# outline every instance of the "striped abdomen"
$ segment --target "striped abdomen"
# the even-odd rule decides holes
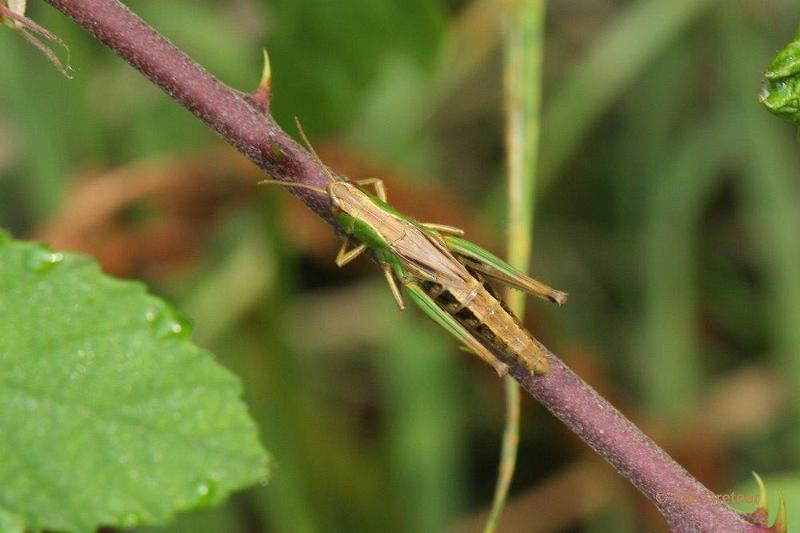
[[[428,295],[459,321],[471,334],[507,357],[516,361],[535,374],[545,374],[548,369],[546,352],[540,343],[526,330],[504,302],[497,295],[492,287],[473,272],[474,276],[469,283],[458,287],[447,287],[431,282],[424,283],[423,287]]]

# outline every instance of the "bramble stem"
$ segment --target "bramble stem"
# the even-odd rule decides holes
[[[271,116],[246,99],[244,94],[223,84],[143,21],[118,0],[46,0],[53,6],[68,16],[124,59],[205,123],[267,173],[277,179],[301,182],[324,190],[330,178],[309,153],[280,129]],[[321,217],[331,223],[330,204],[327,196],[313,191],[294,188],[290,192],[297,196]]]
[[[45,0],[67,15],[136,68],[248,157],[258,166],[277,179],[297,182],[324,189],[329,179],[327,172],[317,164],[313,157],[281,130],[270,116],[241,93],[224,85],[141,20],[118,0]],[[657,506],[675,532],[706,531],[757,532],[766,530],[749,523],[731,509],[715,500],[712,493],[696,480],[612,406],[554,356],[550,354],[550,371],[543,376],[534,377],[523,367],[512,363],[510,372],[526,391],[538,400],[612,465]],[[295,187],[290,190],[327,222],[331,222],[328,197],[314,191]]]

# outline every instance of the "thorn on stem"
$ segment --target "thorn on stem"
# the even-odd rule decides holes
[[[264,62],[261,79],[257,88],[252,92],[245,95],[246,100],[257,109],[265,114],[269,112],[269,104],[271,96],[271,67],[268,52],[264,48],[263,53]]]
[[[768,496],[765,484],[760,476],[756,473],[752,472],[758,487],[758,501],[756,510],[749,514],[744,515],[744,518],[751,523],[768,531],[776,533],[787,533],[787,511],[785,501],[782,494],[779,494],[779,505],[777,515],[775,521],[771,527],[768,526]]]
[[[762,509],[766,512],[768,512],[768,498],[766,488],[764,483],[762,479],[756,472],[752,472],[752,474],[755,479],[758,486],[759,496],[757,505],[757,509]]]
[[[758,488],[758,499],[756,508],[752,513],[744,514],[744,518],[751,523],[760,527],[766,528],[768,523],[768,498],[765,485],[761,477],[756,472],[752,472]]]
[[[776,533],[787,533],[788,528],[787,515],[787,511],[786,507],[785,500],[782,494],[779,494],[779,505],[777,514],[776,519],[774,523],[770,529]]]

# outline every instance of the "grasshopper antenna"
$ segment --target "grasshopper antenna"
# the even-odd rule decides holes
[[[318,164],[322,167],[328,176],[332,181],[339,181],[331,172],[329,168],[324,164],[314,149],[305,133],[299,118],[296,115],[294,118],[298,130],[305,145],[308,149],[313,155]]]
[[[286,187],[290,187],[301,188],[310,190],[326,195],[328,194],[326,190],[322,189],[322,188],[300,183],[289,182],[273,179],[266,179],[258,182],[258,184],[271,184],[280,185]]]

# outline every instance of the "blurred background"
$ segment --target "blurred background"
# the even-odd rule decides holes
[[[365,259],[339,270],[332,262],[339,244],[332,231],[278,187],[256,187],[262,174],[183,109],[44,2],[29,2],[29,15],[69,43],[74,79],[64,79],[41,54],[8,31],[0,31],[0,224],[15,235],[95,255],[109,274],[142,280],[181,309],[195,324],[195,339],[244,380],[246,400],[275,463],[269,484],[236,494],[225,506],[182,515],[171,526],[151,531],[199,532],[480,531],[494,486],[504,412],[502,384],[483,363],[456,350],[456,343],[416,311],[398,312],[378,269]],[[531,301],[526,322],[534,333],[713,491],[754,496],[753,469],[765,477],[775,511],[777,490],[788,498],[790,529],[800,516],[800,157],[795,128],[760,109],[756,99],[762,72],[775,53],[793,37],[800,13],[794,0],[555,0],[547,4],[541,156],[537,185],[533,275],[571,293],[569,304],[559,310]],[[385,178],[391,203],[420,219],[464,227],[475,242],[504,254],[504,199],[501,0],[342,0],[130,0],[127,5],[223,81],[242,90],[253,90],[260,76],[262,46],[272,57],[274,116],[297,139],[291,117],[298,115],[322,159],[345,176]],[[524,398],[518,471],[499,531],[663,532],[666,526],[654,507],[535,402]]]

